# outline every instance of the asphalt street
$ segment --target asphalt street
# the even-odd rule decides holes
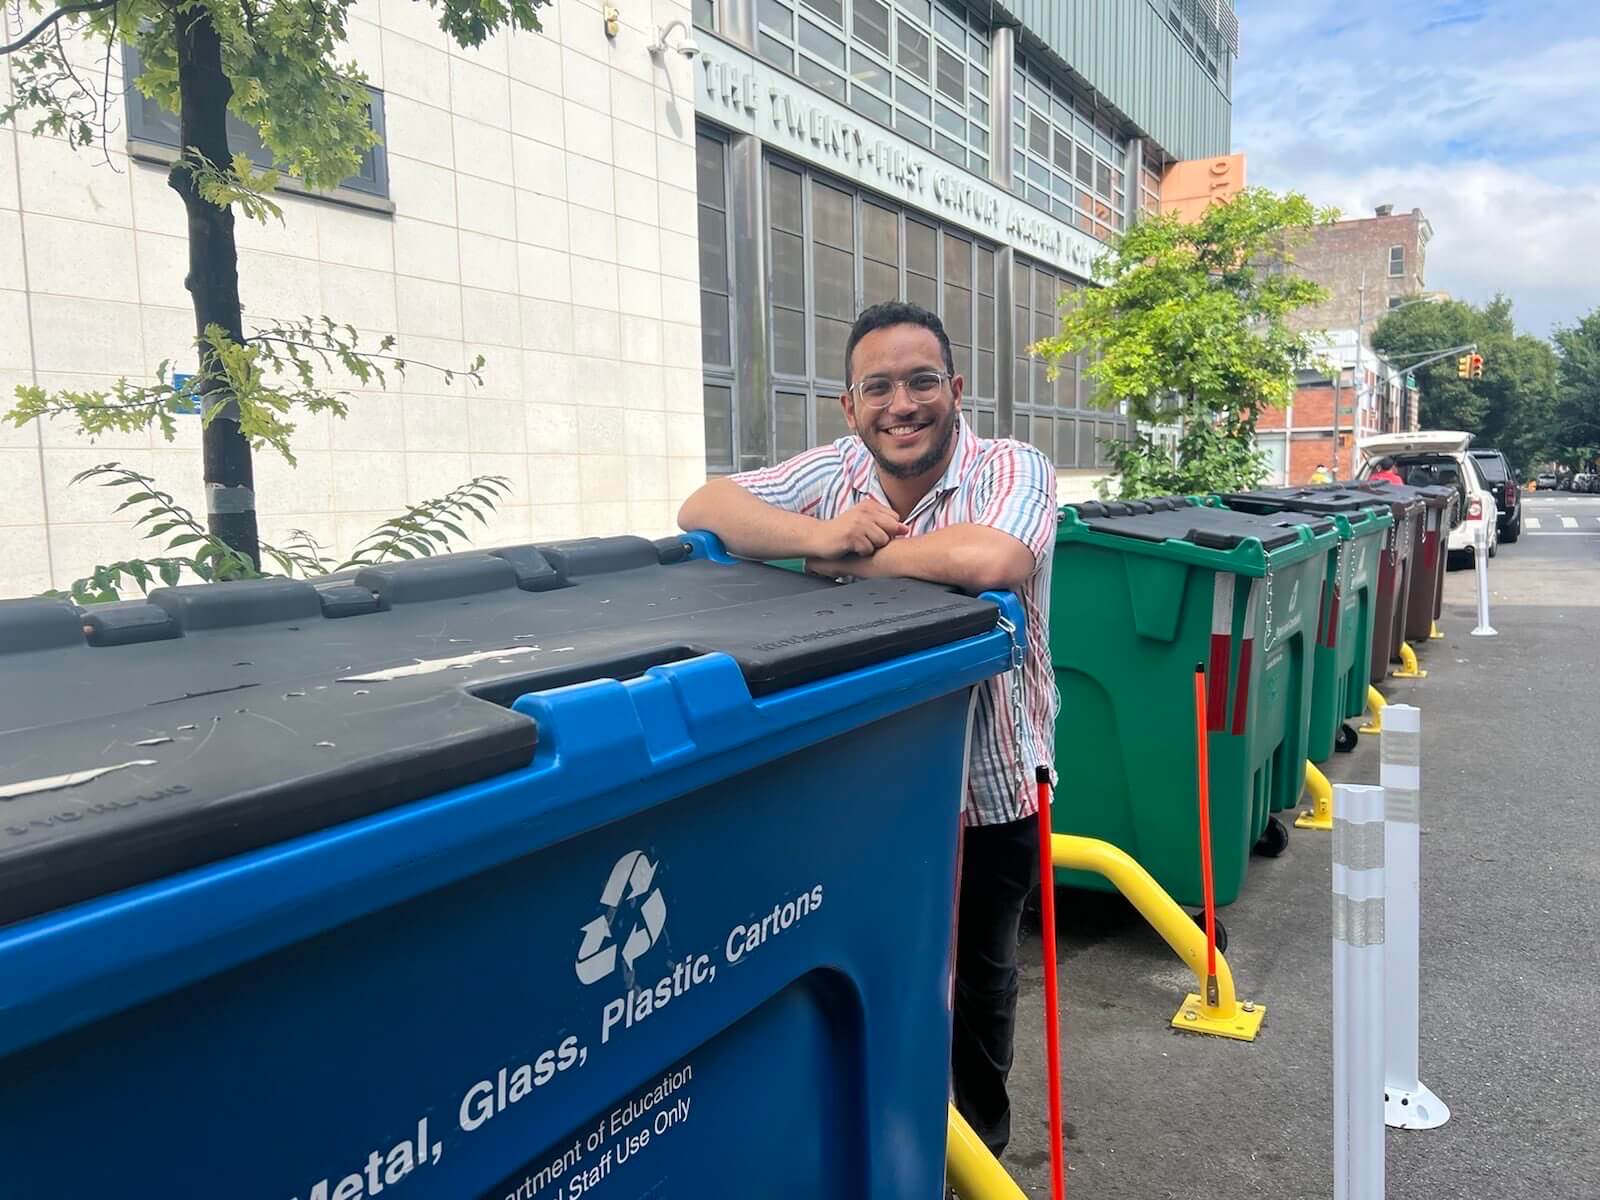
[[[1421,707],[1423,727],[1422,1079],[1452,1108],[1452,1120],[1439,1130],[1388,1133],[1388,1195],[1423,1200],[1537,1197],[1541,1200],[1595,1200],[1600,1185],[1600,772],[1600,497],[1525,495],[1525,535],[1489,561],[1494,639],[1475,638],[1475,577],[1471,567],[1448,574],[1441,639],[1418,648],[1428,679],[1385,683],[1388,699]],[[1260,1041],[1244,1044],[1177,1033],[1167,1025],[1193,979],[1120,900],[1070,891],[1059,892],[1068,1190],[1078,1200],[1239,1197],[1322,1200],[1332,1196],[1329,835],[1296,830],[1282,859],[1253,859],[1242,898],[1221,913],[1232,939],[1227,953],[1242,995],[1269,1007]],[[1048,1195],[1041,966],[1037,932],[1028,932],[1021,953],[1025,967],[1013,1085],[1015,1134],[1005,1162],[1030,1195]],[[1324,767],[1334,782],[1378,782],[1377,737],[1363,737],[1357,749]]]

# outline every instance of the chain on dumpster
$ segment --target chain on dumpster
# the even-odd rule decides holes
[[[1023,696],[1023,676],[1025,653],[1018,638],[1018,627],[1002,614],[997,621],[998,626],[1006,633],[1010,643],[1009,695],[1012,719],[1014,741],[1018,765],[1024,784],[1033,776],[1027,762],[1026,743],[1024,736],[1025,723]]]
[[[1262,655],[1269,655],[1275,644],[1276,636],[1273,607],[1273,574],[1269,566],[1265,576],[1266,627]]]

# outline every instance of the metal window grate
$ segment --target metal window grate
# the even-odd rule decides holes
[[[779,459],[848,433],[838,399],[844,385],[844,348],[854,316],[868,304],[904,298],[940,314],[946,325],[956,369],[967,381],[963,406],[973,427],[984,437],[996,432],[998,324],[995,247],[964,231],[899,207],[842,181],[769,155],[764,172],[769,210],[767,316],[771,340],[773,457]]]

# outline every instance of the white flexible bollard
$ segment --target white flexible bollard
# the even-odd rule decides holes
[[[1335,1200],[1383,1200],[1385,1184],[1383,1084],[1384,1066],[1383,1019],[1384,999],[1384,791],[1380,786],[1336,785],[1333,798],[1332,933],[1333,972]]]
[[[1490,623],[1488,578],[1488,518],[1484,517],[1480,521],[1476,536],[1473,559],[1478,593],[1478,625],[1470,632],[1473,637],[1497,637],[1497,631]]]
[[[1419,1080],[1420,874],[1420,711],[1414,706],[1394,704],[1387,707],[1380,751],[1380,779],[1385,795],[1384,869],[1385,873],[1385,1123],[1393,1128],[1432,1129],[1445,1123],[1451,1115],[1447,1106]]]

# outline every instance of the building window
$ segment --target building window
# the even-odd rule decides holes
[[[1139,178],[1139,210],[1142,215],[1157,215],[1160,211],[1161,172],[1146,158],[1140,165]]]
[[[1062,359],[1056,380],[1049,380],[1044,359],[1028,353],[1028,346],[1058,330],[1060,304],[1079,284],[1045,267],[1018,257],[1013,266],[1013,411],[1011,437],[1034,444],[1060,468],[1093,468],[1107,465],[1106,441],[1128,437],[1128,421],[1123,413],[1093,408],[1094,384],[1085,371],[1087,360],[1082,354]]]
[[[984,176],[989,170],[991,120],[989,105],[990,42],[987,25],[950,0],[757,0],[758,51],[767,61],[956,164]]]
[[[133,46],[123,44],[123,53],[129,141],[164,147],[176,151],[181,148],[178,116],[140,93],[133,82],[143,70],[142,62]],[[368,112],[370,124],[381,140],[365,152],[357,173],[339,182],[339,188],[384,198],[388,198],[389,188],[385,148],[382,140],[385,134],[383,92],[362,84],[369,96]],[[230,113],[225,117],[229,144],[233,153],[244,153],[257,167],[270,168],[275,165],[271,154],[262,143],[255,129]]]
[[[1237,19],[1233,11],[1231,0],[1225,4],[1198,3],[1194,0],[1167,0],[1168,20],[1174,32],[1205,71],[1226,90],[1231,86],[1231,55],[1237,54]]]
[[[708,474],[728,473],[736,470],[736,424],[733,315],[731,300],[731,228],[728,216],[727,145],[721,138],[700,131],[696,139],[699,250],[705,438]]]
[[[862,307],[885,300],[906,299],[940,314],[951,342],[955,369],[967,381],[963,407],[972,426],[982,436],[995,436],[997,355],[996,248],[962,231],[910,213],[844,183],[771,158],[766,165],[769,279],[767,317],[771,341],[773,457],[778,461],[849,433],[838,398],[845,387],[844,351],[851,325]]]
[[[1390,277],[1402,277],[1405,272],[1405,254],[1403,245],[1391,246],[1389,253],[1389,266],[1388,273]]]
[[[1050,78],[1040,65],[1016,55],[1013,82],[1013,190],[1037,206],[1103,241],[1125,229],[1128,141],[1106,114],[1097,111],[1093,100]]]
[[[717,31],[717,10],[718,6],[715,0],[693,0],[692,9],[692,19],[695,26],[714,32]]]
[[[1388,308],[1392,310],[1399,307],[1406,302],[1407,297],[1401,296],[1391,296],[1388,300]]]

